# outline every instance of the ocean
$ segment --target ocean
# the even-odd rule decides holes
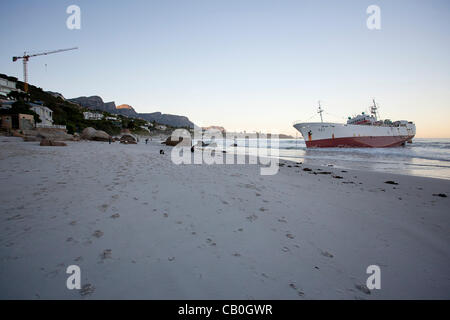
[[[404,147],[388,148],[327,148],[307,149],[303,139],[280,139],[275,151],[279,158],[303,163],[313,165],[327,165],[331,164],[336,167],[344,169],[355,169],[377,171],[427,177],[446,179],[450,179],[450,139],[434,139],[414,138],[412,144],[408,144]],[[258,141],[255,139],[236,139],[237,147],[232,147],[233,140],[217,140],[218,148],[222,147],[229,152],[235,151],[240,154],[249,154],[256,155],[258,152],[258,148],[268,148],[266,141]],[[268,150],[259,150],[265,153]],[[274,148],[273,144],[269,148]]]

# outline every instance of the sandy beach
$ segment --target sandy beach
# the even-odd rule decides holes
[[[153,141],[148,144],[126,145],[95,142],[67,142],[68,147],[41,147],[38,142],[23,142],[20,138],[0,137],[0,299],[354,299],[450,299],[450,199],[436,194],[450,195],[450,181],[446,180],[297,164],[284,160],[277,175],[261,176],[258,165],[174,165],[170,159],[170,148]],[[368,276],[366,269],[370,264],[381,267],[381,290],[362,290]],[[68,290],[66,268],[70,265],[79,265],[84,290]],[[399,184],[385,184],[388,180]]]

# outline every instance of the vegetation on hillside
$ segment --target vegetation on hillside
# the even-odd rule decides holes
[[[98,130],[102,130],[111,135],[116,135],[120,134],[121,129],[128,129],[133,133],[141,135],[148,135],[149,131],[141,128],[147,124],[146,120],[134,118],[128,118],[124,116],[115,114],[111,114],[107,112],[95,111],[85,108],[44,91],[43,89],[32,85],[28,85],[28,94],[24,94],[24,83],[14,78],[9,77],[0,74],[0,77],[7,78],[17,82],[17,88],[23,91],[19,93],[14,91],[9,94],[8,98],[16,100],[12,109],[2,110],[2,113],[17,113],[34,114],[36,122],[41,122],[38,115],[29,109],[27,102],[39,102],[53,111],[53,121],[55,125],[65,125],[67,129],[68,133],[72,134],[76,132],[80,133],[85,127],[92,127]],[[104,114],[104,119],[100,120],[85,120],[83,114],[84,111],[97,112]],[[159,124],[153,121],[153,127],[148,127],[151,132],[158,134],[171,132],[174,128],[167,126],[168,131],[161,131],[154,128]],[[106,120],[105,117],[114,117],[118,120]]]

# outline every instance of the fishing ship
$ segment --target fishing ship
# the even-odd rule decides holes
[[[416,133],[416,128],[413,122],[404,120],[392,121],[388,119],[384,120],[378,120],[378,108],[374,98],[373,104],[370,108],[370,114],[362,113],[353,117],[349,117],[346,124],[323,122],[322,114],[324,111],[319,103],[318,113],[320,114],[321,122],[296,122],[293,127],[303,135],[307,148],[380,148],[404,146],[407,143],[411,143]]]

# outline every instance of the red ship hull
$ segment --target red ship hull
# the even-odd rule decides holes
[[[329,139],[313,140],[311,141],[305,140],[306,146],[309,148],[337,148],[342,147],[365,148],[379,148],[394,147],[403,146],[406,142],[411,140],[414,136],[369,136],[367,137],[350,137]]]

